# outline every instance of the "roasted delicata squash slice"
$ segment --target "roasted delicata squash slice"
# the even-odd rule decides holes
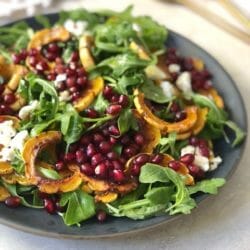
[[[36,49],[40,50],[42,47],[43,46],[52,42],[61,41],[65,42],[66,41],[70,38],[70,34],[65,28],[61,26],[56,26],[58,27],[42,29],[42,30],[36,32],[33,36],[28,45],[28,49],[36,48]]]
[[[5,59],[1,56],[0,57],[0,74],[4,79],[6,83],[5,84],[3,94],[14,93],[16,97],[16,101],[10,105],[11,109],[16,111],[20,109],[25,103],[25,101],[19,94],[15,93],[16,89],[17,89],[21,79],[27,74],[27,68],[21,65],[16,65],[7,63]]]
[[[97,77],[89,81],[89,84],[86,89],[83,90],[81,96],[73,103],[76,110],[81,111],[82,111],[88,107],[93,101],[99,93],[103,90],[104,86],[104,81],[102,77]]]
[[[2,176],[2,180],[7,183],[10,184],[17,184],[17,183],[24,186],[28,186],[32,185],[32,184],[29,179],[25,176],[17,173],[15,172],[13,172],[13,173],[5,175]]]
[[[137,110],[140,115],[150,124],[155,127],[156,127],[161,130],[162,134],[170,133],[172,132],[181,133],[189,131],[194,125],[196,123],[197,119],[197,107],[195,106],[187,106],[185,109],[187,115],[186,118],[181,121],[177,122],[170,123],[163,120],[154,115],[146,104],[144,100],[144,94],[138,91],[140,90],[136,89],[135,88],[134,95],[134,103]]]
[[[224,109],[224,102],[222,97],[220,96],[215,88],[212,87],[207,90],[199,90],[199,93],[206,96],[214,101],[217,107],[223,109]]]
[[[180,167],[178,171],[177,172],[183,176],[186,185],[194,185],[194,181],[193,177],[189,174],[189,171],[185,164],[184,164],[180,162]],[[174,160],[174,158],[168,154],[162,154],[163,158],[162,159],[158,164],[163,167],[168,167],[169,162]],[[133,164],[133,162],[137,157],[141,155],[146,155],[144,154],[146,153],[141,153],[136,155],[130,159],[129,160],[126,164],[126,172],[129,173],[131,168]],[[153,155],[152,154],[145,154],[147,155],[148,155],[149,157]]]
[[[91,48],[93,45],[93,39],[91,36],[87,35],[83,35],[79,40],[79,51],[80,59],[82,64],[86,70],[87,72],[95,66],[95,63],[93,57],[91,53]]]
[[[5,187],[1,186],[0,187],[0,202],[5,201],[7,198],[11,196],[11,195]]]
[[[53,144],[59,142],[61,139],[61,134],[57,131],[49,131],[40,134],[37,136],[30,139],[25,143],[24,148],[22,154],[23,159],[25,163],[25,173],[26,177],[33,185],[37,185],[40,191],[50,194],[60,192],[67,192],[72,191],[78,188],[82,182],[82,179],[79,167],[72,165],[68,166],[68,174],[61,179],[57,180],[51,180],[43,178],[38,172],[36,168],[36,159],[39,153],[43,149],[49,145],[53,143]]]

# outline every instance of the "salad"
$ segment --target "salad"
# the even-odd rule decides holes
[[[213,75],[199,58],[181,56],[176,48],[171,48],[164,46],[168,36],[167,29],[147,16],[134,17],[131,13],[132,7],[128,8],[122,12],[105,11],[99,12],[88,12],[84,8],[60,13],[57,22],[52,24],[46,16],[36,16],[36,22],[40,25],[40,29],[34,30],[25,22],[18,22],[10,26],[0,27],[0,200],[8,207],[18,209],[20,205],[35,209],[43,209],[49,213],[60,215],[67,226],[77,225],[94,216],[103,223],[108,216],[127,217],[136,220],[164,214],[188,214],[196,207],[195,194],[199,192],[214,194],[226,181],[221,178],[208,178],[208,173],[218,168],[223,160],[213,149],[214,140],[220,138],[235,146],[241,143],[246,134],[229,117],[225,109],[223,98],[213,85]],[[234,133],[234,138],[230,142],[227,136],[227,129]]]

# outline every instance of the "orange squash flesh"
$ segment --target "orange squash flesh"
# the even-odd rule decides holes
[[[82,111],[88,107],[94,100],[97,95],[103,90],[104,86],[104,81],[102,77],[98,77],[91,80],[90,79],[89,86],[85,89],[83,90],[82,94],[74,103],[74,107],[75,107],[77,111]]]
[[[11,195],[5,187],[1,186],[0,187],[0,202],[2,202],[6,200],[7,198],[11,196]]]
[[[207,90],[200,90],[199,93],[206,96],[210,98],[214,101],[218,108],[224,109],[224,103],[223,99],[218,93],[216,89],[211,87]]]
[[[181,121],[172,123],[167,122],[159,118],[153,114],[144,101],[144,94],[140,92],[137,88],[134,92],[134,103],[137,110],[142,117],[150,124],[160,129],[163,134],[174,132],[179,133],[187,132],[189,130],[193,127],[197,120],[197,107],[195,106],[189,106],[185,108],[186,113],[187,117]]]

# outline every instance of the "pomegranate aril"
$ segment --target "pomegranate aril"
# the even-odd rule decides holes
[[[56,211],[55,203],[50,199],[49,198],[45,198],[44,201],[44,207],[46,211],[50,214],[54,214]]]
[[[85,135],[81,137],[80,143],[83,145],[89,145],[92,141],[93,137],[92,139],[92,136],[88,135]]]
[[[107,114],[114,115],[115,115],[119,114],[122,109],[122,106],[118,104],[113,104],[109,106],[108,106],[106,110]]]
[[[12,93],[7,93],[9,94],[5,94],[3,97],[4,102],[7,104],[13,104],[15,102],[16,98],[14,94]]]
[[[185,111],[178,111],[175,115],[175,121],[178,122],[183,120],[186,119],[187,115]]]
[[[199,142],[199,139],[196,137],[193,136],[189,138],[189,144],[193,146],[197,146]]]
[[[17,196],[10,196],[12,197],[7,197],[9,198],[5,199],[5,205],[9,207],[14,208],[18,207],[21,203],[21,199]]]
[[[178,161],[173,160],[169,162],[168,165],[170,168],[176,171],[178,171],[180,168],[181,167],[181,163]]]
[[[123,145],[127,145],[130,144],[131,140],[129,136],[130,135],[124,135],[123,137],[122,135],[121,142]]]
[[[113,94],[110,99],[110,102],[113,103],[118,103],[119,99],[119,95],[117,94]]]
[[[76,91],[77,92],[73,92],[71,96],[73,101],[77,100],[80,96],[80,92]]]
[[[135,150],[137,149],[131,146],[127,146],[129,147],[124,148],[124,153],[127,158],[130,158],[135,155],[137,150]]]
[[[194,155],[190,153],[189,153],[187,154],[186,154],[180,157],[180,161],[187,165],[191,164],[194,160]]]
[[[140,174],[141,166],[137,164],[134,164],[131,169],[131,174],[134,176],[138,176]]]
[[[114,169],[113,172],[113,178],[115,182],[123,182],[125,180],[125,176],[122,170],[118,169]]]
[[[93,144],[89,144],[87,147],[86,153],[88,157],[91,157],[95,155],[96,154],[96,150],[94,145]]]
[[[193,164],[188,165],[188,168],[191,176],[192,175],[194,177],[196,177],[200,170],[200,168],[196,165],[192,163]]]
[[[74,51],[71,55],[71,61],[73,61],[74,62],[79,61],[79,52],[78,51]]]
[[[8,114],[9,115],[13,113],[12,109],[7,105],[3,104],[1,104],[0,107],[0,114]]]
[[[78,91],[78,88],[75,86],[73,86],[69,88],[69,92],[72,94]]]
[[[209,148],[205,147],[199,147],[200,154],[205,157],[209,158],[210,154],[210,152]]]
[[[91,108],[89,108],[85,110],[87,117],[91,118],[95,118],[98,117],[98,113],[95,109]]]
[[[76,84],[81,87],[84,87],[87,83],[87,77],[78,77],[76,81]]]
[[[113,95],[113,88],[107,85],[104,87],[103,94],[103,96],[107,99],[108,99],[112,96],[110,95]]]
[[[16,53],[12,54],[12,60],[14,64],[18,64],[23,60],[20,54]]]
[[[86,76],[86,70],[85,72],[84,68],[80,67],[82,68],[78,68],[76,69],[77,75],[81,77],[82,76]]]
[[[28,52],[28,56],[37,56],[39,52],[37,49],[33,48],[31,48]]]
[[[146,154],[142,154],[138,156],[137,156],[134,161],[135,161],[136,164],[142,165],[148,162],[149,162],[150,158],[150,156]]]
[[[180,111],[180,109],[179,105],[175,102],[173,102],[170,107],[170,111],[173,113],[178,113],[176,112]]]
[[[47,75],[47,79],[50,81],[52,81],[56,79],[56,75],[51,73]]]
[[[99,145],[100,142],[104,141],[105,138],[104,137],[101,133],[96,133],[93,135],[93,139],[95,143]]]
[[[28,58],[29,64],[33,67],[35,67],[38,62],[37,58],[34,56],[32,56]]]
[[[191,71],[193,68],[193,62],[192,58],[185,58],[183,61],[183,70],[186,71]]]
[[[106,153],[110,151],[112,147],[112,144],[110,142],[104,141],[100,143],[99,148],[101,153]]]
[[[87,156],[83,150],[82,149],[78,149],[80,150],[77,150],[75,154],[76,154],[76,159],[77,163],[82,163],[86,161],[87,161]]]
[[[47,63],[44,61],[39,61],[36,65],[35,67],[38,72],[42,73],[47,70],[49,69],[47,68],[49,68]]]
[[[127,95],[120,95],[118,102],[118,104],[119,104],[123,107],[127,107],[129,103],[129,99]]]
[[[95,166],[99,164],[100,162],[104,160],[103,156],[99,153],[98,153],[94,155],[93,155],[91,159],[91,165]]]
[[[64,162],[62,161],[58,161],[55,165],[55,169],[58,170],[58,171],[63,169],[64,167]]]
[[[116,143],[117,143],[118,139],[111,136],[109,139],[109,140],[112,145]]]
[[[51,43],[49,44],[48,45],[47,49],[49,52],[58,53],[60,52],[60,47],[55,43]]]
[[[99,178],[103,179],[107,176],[108,170],[107,166],[103,163],[101,163],[97,165],[95,169],[95,175]]]
[[[83,163],[82,165],[81,163],[80,170],[81,172],[89,176],[90,176],[94,175],[95,172],[93,166],[92,168],[91,164],[87,163]]]
[[[161,154],[156,154],[151,157],[151,161],[149,162],[156,164],[160,164],[163,160],[163,155]]]
[[[120,134],[120,132],[117,126],[116,125],[112,125],[110,126],[109,126],[108,130],[110,134],[111,135],[115,136],[119,136]]]
[[[107,213],[105,211],[99,210],[101,211],[98,211],[96,216],[98,221],[100,222],[104,222],[105,221],[107,217]]]
[[[121,164],[122,163],[117,160],[113,160],[112,162],[114,169],[119,169],[119,170],[123,169],[123,165]]]
[[[115,160],[119,158],[119,156],[116,152],[112,151],[112,152],[107,153],[107,158],[111,160]]]
[[[143,135],[139,133],[137,133],[134,135],[134,139],[136,143],[137,144],[141,146],[143,145],[145,141]]]
[[[73,153],[68,153],[64,155],[64,160],[67,161],[73,161],[75,158],[75,154]]]
[[[70,77],[66,79],[66,84],[68,88],[75,87],[76,83],[76,78],[74,77]]]
[[[38,196],[40,199],[44,199],[49,197],[50,196],[46,193],[38,191]]]

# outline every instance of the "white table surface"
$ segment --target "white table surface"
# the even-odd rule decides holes
[[[21,250],[80,249],[162,249],[190,249],[194,250],[207,249],[250,249],[250,166],[248,165],[250,158],[249,150],[250,146],[248,140],[245,152],[237,170],[217,196],[211,197],[200,205],[191,215],[181,217],[173,222],[150,231],[123,237],[109,239],[91,240],[67,240],[47,238],[25,233],[0,225],[0,250]],[[146,14],[150,15],[168,27],[182,34],[201,46],[217,59],[231,75],[235,81],[243,97],[247,109],[250,104],[250,47],[217,28],[198,16],[181,6],[171,5],[159,0],[108,0],[104,1],[100,0],[86,0],[84,1],[56,1],[55,6],[47,11],[57,10],[59,7],[70,8],[81,7],[85,6],[91,9],[110,8],[120,10],[129,4],[134,3],[134,14]],[[19,12],[18,15],[0,21],[0,24],[25,15]],[[216,11],[223,15],[223,10],[217,6]],[[208,5],[213,7],[215,2],[208,0]]]

